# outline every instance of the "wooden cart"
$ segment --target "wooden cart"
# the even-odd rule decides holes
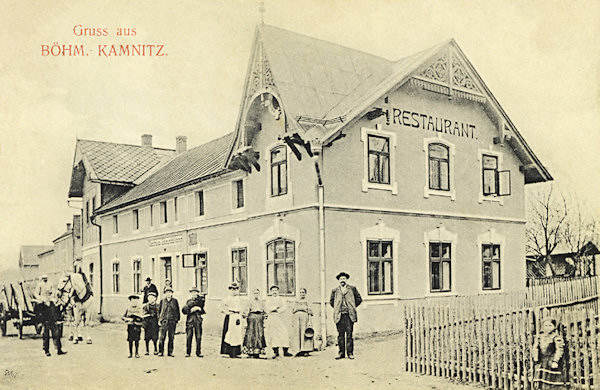
[[[42,322],[39,315],[35,313],[35,303],[28,298],[23,286],[23,282],[19,282],[17,289],[12,283],[7,286],[5,284],[2,288],[4,302],[0,302],[0,329],[2,336],[6,336],[7,332],[7,323],[12,320],[14,325],[18,332],[20,340],[23,335],[23,328],[26,326],[35,326],[36,333],[40,334],[42,330]]]

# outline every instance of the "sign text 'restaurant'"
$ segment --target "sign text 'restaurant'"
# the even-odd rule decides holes
[[[398,108],[392,108],[391,117],[389,110],[385,110],[388,123],[398,124],[424,130],[444,133],[460,137],[471,138],[476,139],[475,132],[476,128],[475,125],[420,113],[406,110],[402,110]]]

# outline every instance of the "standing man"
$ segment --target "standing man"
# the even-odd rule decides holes
[[[190,292],[192,295],[190,299],[188,299],[182,310],[183,314],[187,314],[186,327],[186,357],[190,357],[193,339],[195,335],[196,341],[196,357],[202,357],[201,350],[202,324],[202,315],[205,314],[204,308],[205,302],[205,298],[199,294],[199,290],[195,287],[191,287]]]
[[[44,274],[36,287],[35,296],[39,308],[36,307],[36,311],[40,314],[43,326],[43,349],[46,356],[52,356],[49,349],[50,339],[51,336],[57,350],[57,354],[60,355],[67,354],[62,350],[61,339],[62,334],[60,325],[56,322],[61,320],[61,313],[59,308],[55,304],[56,292],[53,285],[48,280],[48,276]]]
[[[158,296],[158,290],[155,284],[153,284],[151,278],[147,277],[145,280],[147,284],[144,286],[143,291],[143,301],[142,303],[144,304],[148,302],[148,295],[151,291],[152,292],[157,296]]]
[[[353,328],[354,324],[357,320],[357,315],[356,308],[361,304],[362,299],[357,289],[353,286],[347,284],[347,280],[350,276],[346,272],[341,272],[336,276],[340,285],[331,291],[330,304],[334,310],[334,319],[338,333],[338,341],[339,353],[336,359],[341,359],[345,357],[347,351],[348,359],[354,359],[353,352]]]
[[[162,299],[159,306],[159,352],[158,356],[164,356],[164,344],[165,338],[168,333],[168,356],[173,357],[174,339],[176,325],[180,318],[179,306],[177,299],[173,298],[173,291],[171,287],[165,287],[165,298]]]

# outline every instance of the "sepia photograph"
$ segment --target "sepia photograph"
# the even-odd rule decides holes
[[[470,0],[178,0],[87,0],[27,1],[1,0],[0,88],[0,389],[404,389],[427,390],[509,389],[600,389],[600,179],[600,2],[593,0],[556,1]]]

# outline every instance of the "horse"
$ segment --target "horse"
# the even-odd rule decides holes
[[[63,316],[69,307],[73,309],[73,325],[71,331],[74,345],[83,340],[82,333],[89,333],[85,329],[87,322],[91,296],[93,295],[92,290],[87,278],[83,272],[68,272],[60,280],[58,284],[57,294],[57,298],[63,308]],[[92,341],[88,334],[87,343],[91,345]]]

